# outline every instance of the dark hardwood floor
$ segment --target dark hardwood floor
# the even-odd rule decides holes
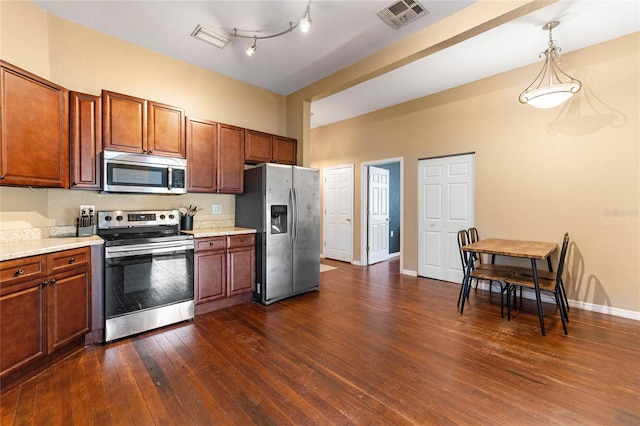
[[[559,318],[551,305],[546,306],[547,337],[541,336],[534,304],[528,303],[510,322],[499,315],[499,297],[482,291],[472,292],[463,316],[455,309],[459,285],[399,275],[397,259],[365,268],[325,260],[339,269],[321,273],[321,290],[266,306],[253,302],[201,316],[195,320],[101,346],[89,347],[77,352],[32,379],[2,395],[0,425],[25,424],[98,425],[156,424],[321,425],[366,424],[502,424],[533,425],[572,424],[589,425],[640,424],[640,325],[634,321],[574,309],[570,310],[569,336],[564,335]]]

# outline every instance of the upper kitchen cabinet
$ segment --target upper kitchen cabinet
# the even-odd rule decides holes
[[[70,177],[70,189],[81,189],[100,190],[101,186],[99,177],[100,165],[100,152],[102,151],[101,100],[98,96],[71,91],[69,95],[70,101]]]
[[[102,94],[103,120],[103,141],[105,149],[136,153],[142,153],[182,158],[186,158],[186,150],[184,132],[184,109],[104,90]]]
[[[68,90],[3,61],[0,61],[0,184],[69,188],[69,143],[68,120]]]
[[[273,135],[252,130],[247,129],[245,137],[245,162],[249,164],[255,164],[267,162],[272,162],[272,158],[271,156]]]
[[[245,162],[249,164],[256,164],[266,162],[294,165],[296,164],[296,151],[297,141],[294,139],[273,135],[252,130],[246,130],[245,145]]]
[[[217,129],[217,123],[211,121],[198,119],[187,117],[186,124],[187,157],[188,171],[188,192],[216,193],[217,189],[217,138],[218,134]]]
[[[240,194],[244,192],[244,147],[245,129],[238,127],[225,124],[218,124],[218,148],[217,153],[218,165],[217,172],[218,192],[229,194]]]
[[[283,164],[296,165],[297,161],[297,140],[295,139],[278,136],[274,136],[272,148],[272,156],[273,162]]]
[[[188,185],[188,192],[238,194],[243,192],[244,188],[244,128],[189,117],[186,119],[187,137]]]

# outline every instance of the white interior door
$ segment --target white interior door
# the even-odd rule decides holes
[[[431,278],[461,283],[463,275],[457,242],[457,230],[470,228],[474,223],[474,153],[456,156],[420,160],[419,165],[419,254],[418,275]]]
[[[389,259],[389,171],[378,167],[370,166],[369,171],[368,186],[369,190],[368,199],[368,263],[371,264]]]
[[[324,210],[323,231],[324,235],[323,246],[323,257],[352,263],[353,257],[353,192],[354,168],[352,164],[345,166],[331,167],[323,169],[324,181]]]

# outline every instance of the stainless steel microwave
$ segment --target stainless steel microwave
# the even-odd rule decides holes
[[[119,192],[161,194],[183,194],[187,192],[187,163],[186,159],[140,154],[135,154],[104,150],[103,155],[103,190],[107,192]]]

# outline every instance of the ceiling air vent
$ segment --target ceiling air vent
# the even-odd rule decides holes
[[[378,11],[377,15],[386,23],[393,28],[397,29],[402,27],[414,20],[429,13],[426,8],[415,0],[399,0],[392,3],[386,7]]]

